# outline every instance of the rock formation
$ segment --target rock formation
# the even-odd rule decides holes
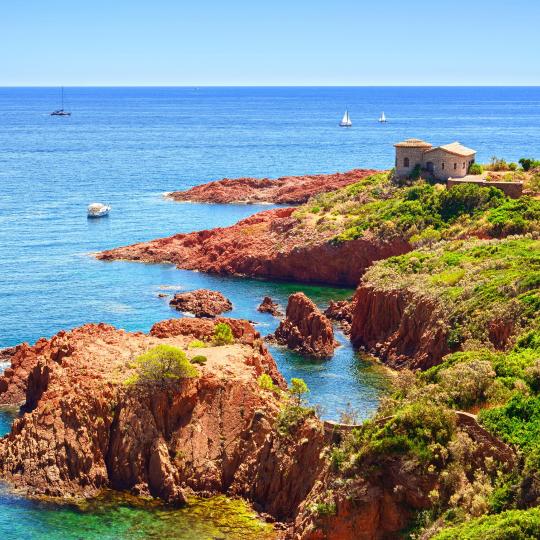
[[[299,220],[293,216],[294,208],[281,208],[258,213],[228,227],[183,234],[118,248],[97,254],[97,258],[104,260],[127,260],[151,263],[173,263],[179,268],[221,274],[270,278],[274,279],[356,286],[366,269],[375,261],[410,251],[411,247],[407,241],[397,238],[384,242],[367,233],[360,239],[339,243],[331,242],[334,232],[321,230],[311,226],[299,226]]]
[[[279,316],[281,313],[278,304],[269,297],[265,296],[263,300],[259,306],[258,306],[257,310],[262,313],[269,313],[274,316]]]
[[[448,327],[442,315],[441,309],[433,299],[417,295],[405,289],[387,290],[378,289],[366,283],[362,283],[355,294],[351,333],[351,340],[355,346],[361,346],[394,368],[407,367],[411,369],[426,369],[438,363],[443,356],[450,352],[448,341]]]
[[[311,196],[337,189],[356,182],[367,176],[379,172],[374,170],[357,169],[342,173],[282,177],[274,180],[266,178],[262,179],[252,178],[224,179],[196,186],[188,190],[169,193],[168,197],[178,201],[208,202],[215,203],[252,203],[301,204],[307,201]]]
[[[178,311],[190,313],[197,317],[214,317],[222,313],[232,309],[232,302],[219,292],[206,289],[199,289],[197,290],[175,294],[169,305],[173,307]]]
[[[290,296],[286,311],[286,316],[274,333],[273,337],[277,342],[303,354],[324,358],[332,356],[334,349],[338,345],[334,338],[332,323],[326,318],[312,301],[303,293],[299,292]]]
[[[331,300],[328,306],[324,312],[324,315],[333,321],[337,322],[347,336],[350,334],[353,312],[353,303],[349,300],[335,301]]]

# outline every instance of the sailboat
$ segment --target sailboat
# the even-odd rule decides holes
[[[380,124],[381,123],[386,123],[387,121],[385,115],[385,114],[383,111],[379,119]]]
[[[352,127],[352,122],[349,115],[348,110],[346,110],[340,123],[339,124],[340,127]]]
[[[352,127],[352,122],[349,115],[348,110],[346,110],[339,125],[341,127]]]
[[[71,116],[71,112],[65,111],[64,108],[64,89],[62,86],[61,91],[61,108],[50,113],[51,116]]]

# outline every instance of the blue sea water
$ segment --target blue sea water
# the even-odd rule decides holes
[[[161,194],[223,177],[264,176],[332,172],[356,167],[389,168],[393,165],[393,143],[406,137],[420,137],[438,145],[456,140],[478,150],[478,161],[488,161],[493,154],[511,160],[540,153],[540,88],[67,88],[66,109],[72,110],[72,117],[51,117],[48,113],[58,106],[59,91],[51,88],[0,88],[0,347],[28,341],[91,321],[103,321],[131,330],[148,330],[154,322],[177,315],[158,294],[203,287],[220,290],[235,304],[231,316],[252,319],[264,335],[275,328],[277,320],[254,309],[265,294],[285,305],[289,293],[302,289],[322,306],[331,298],[348,297],[350,290],[213,276],[177,270],[173,266],[98,262],[88,255],[95,251],[181,232],[226,225],[270,206],[182,204],[166,201]],[[386,383],[383,372],[367,360],[358,358],[343,336],[338,336],[342,344],[331,361],[315,362],[281,349],[272,350],[285,377],[302,376],[311,388],[310,401],[322,406],[324,416],[335,419],[350,402],[363,418],[371,414]],[[6,536],[12,516],[47,516],[50,510],[0,494],[0,532]],[[11,538],[71,538],[69,530],[62,531],[61,520],[42,520],[50,524],[46,537],[39,525]],[[86,220],[86,204],[94,201],[109,202],[114,208],[108,219]],[[346,106],[355,125],[350,130],[336,127]],[[390,122],[381,126],[376,120],[383,110]],[[10,417],[4,414],[0,419],[9,430]]]

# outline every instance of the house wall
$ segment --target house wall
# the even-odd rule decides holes
[[[441,180],[448,180],[448,178],[461,178],[467,175],[469,166],[475,159],[475,155],[464,157],[455,155],[441,149],[437,149],[424,154],[423,159],[423,167],[427,168],[428,161],[429,162],[433,163],[433,174],[436,179]]]
[[[417,164],[422,165],[423,158],[423,154],[426,148],[402,147],[396,147],[396,159],[395,166],[397,176],[406,176],[410,175],[412,171]],[[405,158],[409,158],[409,165],[407,168],[404,164]]]

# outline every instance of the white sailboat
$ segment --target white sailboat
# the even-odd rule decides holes
[[[385,115],[385,114],[383,111],[379,119],[380,124],[381,123],[386,123],[387,121]]]
[[[339,124],[340,127],[352,127],[352,122],[349,115],[348,110],[346,110],[340,123]]]

